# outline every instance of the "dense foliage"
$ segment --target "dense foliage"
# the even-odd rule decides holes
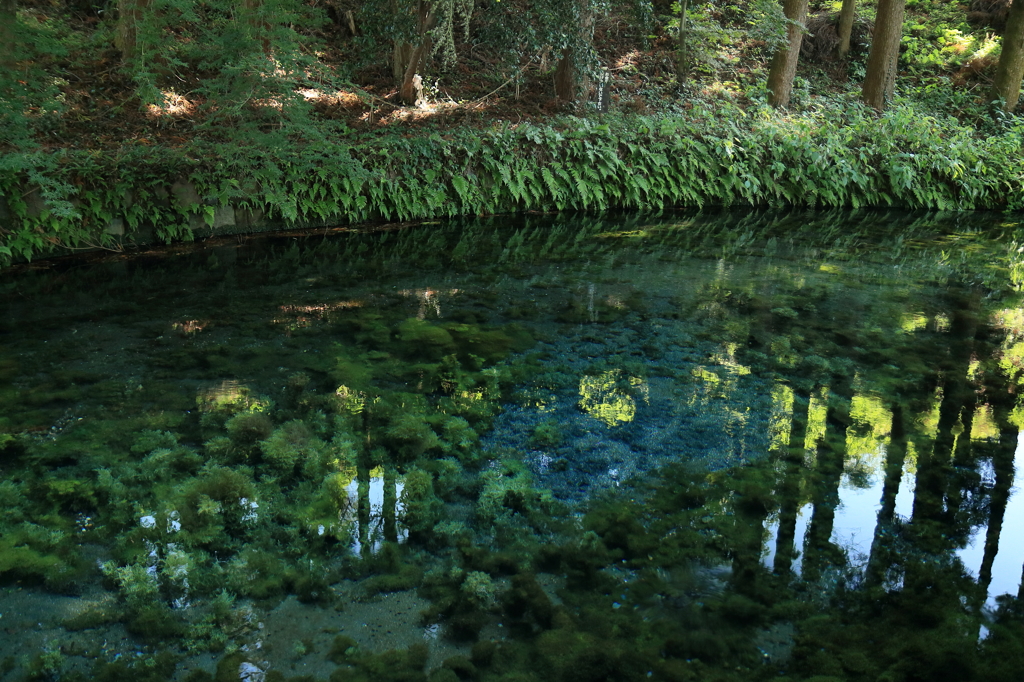
[[[1011,5],[1008,1],[940,2],[907,0],[898,65],[875,115],[861,106],[861,84],[870,81],[869,53],[876,2],[811,1],[806,31],[794,33],[775,0],[593,3],[588,0],[547,0],[538,3],[399,0],[389,3],[282,0],[123,0],[105,3],[7,0],[0,75],[0,260],[26,259],[64,249],[195,238],[208,229],[246,231],[284,225],[423,218],[539,209],[683,206],[730,203],[1012,209],[1019,205],[1020,141],[1018,118],[995,105],[992,84]],[[787,48],[800,54],[796,75],[768,76],[773,55]],[[840,50],[839,9],[856,7],[848,51]],[[787,77],[785,99],[768,88]]]

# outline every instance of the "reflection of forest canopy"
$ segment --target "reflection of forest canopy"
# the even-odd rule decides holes
[[[779,371],[780,388],[794,386],[795,400],[776,390],[779,417],[772,465],[746,470],[753,499],[740,498],[741,509],[761,509],[760,519],[772,517],[777,525],[774,574],[791,575],[795,558],[802,555],[802,580],[789,589],[805,589],[836,610],[798,636],[791,668],[804,674],[828,674],[847,679],[872,679],[879,674],[899,674],[901,679],[945,679],[952,669],[961,680],[976,674],[1011,680],[999,659],[1006,651],[1020,655],[1003,627],[977,652],[976,645],[997,550],[1018,540],[999,536],[1012,479],[1019,421],[1016,416],[1020,302],[1014,298],[992,300],[969,267],[925,293],[894,287],[887,292],[894,300],[877,300],[837,316],[827,283],[810,315],[776,314],[765,318],[773,336],[786,336],[785,350],[805,360],[796,363],[804,372]],[[862,559],[830,541],[840,485],[869,486],[871,478],[881,482],[882,498],[869,554]],[[768,577],[734,557],[735,588],[748,595],[763,595]],[[787,282],[784,272],[774,271],[757,284],[783,301],[792,289],[819,286],[802,275]],[[980,531],[984,549],[981,566],[965,567],[956,555]],[[913,509],[906,517],[895,514],[895,500],[906,475],[913,475]],[[819,362],[826,357],[831,364],[853,357],[853,377],[824,370]],[[802,546],[795,546],[798,511],[806,506],[812,511]],[[748,308],[759,303],[733,290],[728,298]],[[872,643],[859,639],[859,626],[877,633]],[[758,338],[757,348],[780,348],[778,341]],[[1013,623],[1013,605],[1010,600],[999,614]],[[815,316],[827,313],[829,326],[817,330]],[[852,275],[840,268],[835,283]]]

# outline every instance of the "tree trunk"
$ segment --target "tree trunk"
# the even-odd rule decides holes
[[[13,72],[15,65],[15,44],[14,31],[16,20],[16,0],[0,0],[0,67],[5,74]]]
[[[784,14],[791,22],[788,26],[788,47],[779,50],[772,58],[768,79],[769,102],[773,107],[784,108],[789,104],[798,61],[800,49],[805,28],[808,6],[808,0],[784,0]]]
[[[841,60],[846,58],[849,53],[851,45],[852,30],[856,12],[856,0],[843,0],[839,18],[838,29],[838,44],[836,50],[836,56]]]
[[[430,51],[432,43],[429,33],[435,26],[437,17],[433,10],[432,3],[425,0],[417,3],[416,16],[416,27],[417,43],[413,44],[405,41],[396,41],[393,50],[392,72],[400,88],[399,95],[402,102],[408,105],[415,104],[420,95],[421,88],[417,86],[417,76],[423,60]],[[392,4],[393,8],[397,9],[396,5]]]
[[[422,97],[422,79],[418,73],[420,63],[432,44],[429,36],[425,36],[422,43],[414,48],[400,87],[400,100],[407,105],[418,104]]]
[[[817,583],[823,572],[830,563],[835,514],[840,502],[839,490],[842,479],[846,452],[847,428],[835,418],[837,409],[829,404],[826,419],[827,432],[817,447],[817,463],[811,478],[813,513],[806,531],[803,567],[803,577],[811,584]],[[842,413],[848,413],[848,404],[842,406]],[[837,397],[828,399],[834,403],[841,399]]]
[[[139,27],[144,15],[152,0],[118,0],[118,16],[117,29],[115,37],[115,44],[121,53],[123,61],[127,61],[137,56],[139,43]]]
[[[906,460],[908,440],[904,424],[904,409],[899,402],[891,407],[892,416],[890,442],[885,448],[885,461],[881,503],[876,516],[876,523],[865,573],[865,583],[874,586],[881,585],[884,579],[886,567],[892,563],[893,541],[897,534],[893,532],[896,521],[896,500],[899,492]]]
[[[1024,76],[1024,2],[1014,2],[1010,8],[1006,27],[1002,40],[1002,51],[993,84],[991,98],[1001,101],[1001,105],[1006,112],[1013,112],[1017,105],[1020,94],[1021,83]]]
[[[414,47],[411,43],[396,41],[394,45],[392,56],[392,72],[396,83],[400,84],[403,82],[406,70],[412,59]]]
[[[689,72],[687,41],[687,13],[689,0],[680,0],[680,10],[678,36],[677,59],[677,79],[681,83],[685,80]]]
[[[576,85],[578,80],[577,71],[574,62],[574,52],[569,48],[562,50],[562,56],[556,68],[554,76],[554,85],[556,98],[566,102],[574,102],[576,99]]]
[[[589,81],[585,74],[581,74],[579,67],[580,56],[578,51],[571,45],[562,50],[562,58],[556,68],[554,80],[556,98],[565,102],[574,103],[578,101],[581,92],[586,92],[589,88]],[[578,33],[576,37],[579,43],[584,44],[592,42],[594,30],[594,14],[589,0],[576,0],[577,17],[575,29]]]
[[[880,112],[884,110],[887,101],[893,99],[897,62],[905,10],[906,0],[879,0],[865,78],[862,91],[862,97],[865,103]]]

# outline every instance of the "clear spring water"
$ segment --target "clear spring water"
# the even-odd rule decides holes
[[[674,216],[533,217],[355,233],[288,235],[14,269],[4,275],[0,346],[0,679],[157,679],[488,680],[1018,680],[1024,662],[1021,587],[1024,553],[1020,381],[1024,366],[1024,262],[1018,226],[998,216],[725,212]]]

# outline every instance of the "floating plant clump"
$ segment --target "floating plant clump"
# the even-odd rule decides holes
[[[1016,226],[943,225],[932,215],[725,213],[662,217],[522,218],[332,236],[282,236],[201,246],[190,254],[60,263],[5,273],[0,362],[0,661],[3,680],[393,680],[569,681],[630,680],[1016,680],[1024,660],[1021,573],[1024,562],[1020,386],[1024,333]]]

